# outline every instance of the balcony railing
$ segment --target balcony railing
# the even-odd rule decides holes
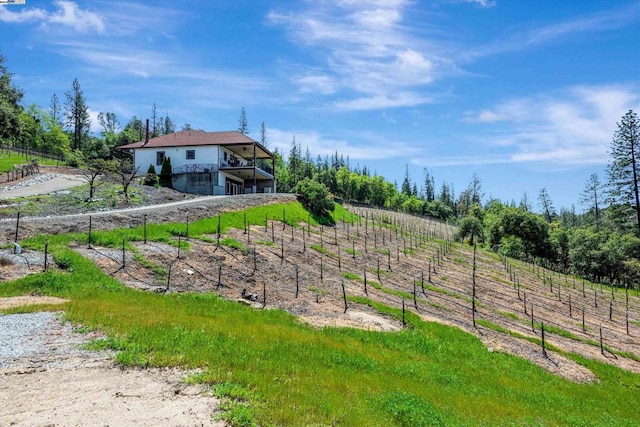
[[[218,165],[214,164],[188,164],[190,165],[185,165],[173,168],[172,169],[172,174],[195,173],[213,173],[218,172]]]
[[[229,159],[225,160],[221,158],[219,163],[221,168],[236,168],[253,167],[254,165],[253,160],[239,159]],[[257,168],[273,176],[273,168],[262,161],[258,159],[257,164]]]

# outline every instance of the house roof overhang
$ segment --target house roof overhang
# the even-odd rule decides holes
[[[236,131],[214,132],[207,132],[200,130],[190,130],[177,132],[149,139],[149,142],[141,141],[121,146],[117,149],[124,150],[150,149],[200,146],[223,146],[238,155],[244,158],[253,158],[254,146],[255,148],[255,157],[259,159],[264,159],[273,158],[274,156],[266,147],[246,135]]]

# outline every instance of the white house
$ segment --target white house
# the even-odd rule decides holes
[[[237,131],[207,132],[200,130],[185,130],[122,146],[118,149],[129,151],[133,157],[134,169],[140,174],[145,174],[152,164],[159,175],[165,157],[170,157],[172,168],[172,182],[175,189],[188,193],[222,195],[227,194],[258,193],[276,192],[276,187],[274,175],[275,167],[275,156],[257,141]]]

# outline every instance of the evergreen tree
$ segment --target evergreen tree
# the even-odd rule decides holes
[[[245,109],[246,108],[242,107],[239,119],[239,123],[238,130],[240,133],[245,134],[245,135],[250,133],[248,127],[248,121]]]
[[[260,142],[263,147],[267,148],[268,146],[268,138],[267,131],[264,120],[261,124],[260,133]]]
[[[20,103],[24,92],[12,84],[12,74],[8,72],[7,67],[3,64],[6,60],[4,56],[0,53],[0,143],[4,141],[11,140],[17,138],[20,131],[19,120],[19,116],[22,110]]]
[[[596,223],[598,223],[600,219],[600,205],[601,194],[600,194],[602,186],[597,173],[592,173],[588,179],[585,184],[585,187],[582,194],[579,202],[587,206],[588,206],[595,216]]]
[[[635,211],[638,231],[640,231],[640,205],[639,180],[640,142],[640,123],[636,114],[633,110],[629,110],[618,124],[618,128],[615,132],[611,146],[611,160],[608,166],[609,202],[620,207],[629,206]]]
[[[152,106],[151,113],[151,123],[150,138],[154,138],[160,135],[160,122],[159,118],[158,120],[156,103],[154,102]]]
[[[550,197],[546,189],[547,188],[542,188],[538,197],[539,205],[542,210],[544,216],[548,223],[550,223],[555,215],[554,208]]]
[[[175,126],[174,124],[167,113],[163,120],[162,132],[164,136],[165,135],[176,132],[175,131]]]
[[[290,189],[293,189],[301,179],[303,174],[301,154],[299,144],[297,143],[294,134],[292,141],[288,159],[289,180],[288,185]]]
[[[172,172],[171,159],[167,155],[163,161],[161,171],[159,177],[159,184],[164,187],[172,188],[172,182],[171,178],[172,176]]]
[[[530,201],[526,192],[524,192],[519,204],[520,208],[527,212],[531,212],[532,208],[532,206],[531,201]]]
[[[411,182],[408,167],[408,165],[405,165],[405,173],[403,181],[401,187],[401,193],[406,195],[410,197],[412,194]]]
[[[435,184],[434,179],[427,168],[424,168],[424,173],[425,177],[424,181],[425,185],[425,200],[428,202],[433,202],[435,199]]]
[[[71,89],[66,92],[66,101],[65,105],[66,119],[66,124],[69,128],[72,134],[72,148],[75,150],[82,149],[84,144],[88,139],[88,135],[90,130],[91,122],[90,118],[81,87],[77,78],[72,81]]]
[[[62,108],[60,104],[59,100],[56,94],[54,93],[51,98],[50,103],[49,115],[50,115],[55,125],[62,126]]]
[[[472,204],[480,204],[481,200],[484,196],[482,189],[481,181],[475,172],[472,177],[472,181],[469,185],[469,189],[471,201]]]

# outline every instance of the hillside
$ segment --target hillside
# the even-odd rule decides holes
[[[398,347],[395,354],[420,359],[428,357],[442,372],[450,372],[449,363],[439,358],[466,353],[457,341],[473,349],[471,358],[463,357],[455,362],[462,372],[476,372],[476,380],[466,376],[451,383],[429,402],[447,424],[474,423],[514,416],[500,402],[481,393],[471,399],[494,410],[469,408],[461,412],[459,402],[449,407],[443,400],[446,397],[467,395],[462,384],[487,381],[487,374],[503,386],[492,385],[492,394],[518,389],[519,400],[532,396],[516,378],[528,364],[505,360],[499,353],[511,353],[573,382],[610,385],[608,365],[639,373],[640,302],[639,297],[478,250],[475,254],[475,326],[472,314],[474,248],[451,242],[454,229],[446,224],[393,212],[354,207],[335,211],[336,225],[322,225],[293,201],[277,205],[261,205],[264,202],[282,202],[282,199],[260,200],[246,196],[236,199],[246,210],[213,216],[230,205],[209,206],[205,202],[178,217],[165,211],[165,221],[157,221],[163,215],[136,211],[96,219],[104,231],[94,231],[89,238],[86,221],[75,221],[74,231],[81,234],[49,237],[50,245],[68,247],[90,259],[103,273],[128,287],[145,290],[151,300],[138,295],[152,307],[166,297],[175,302],[175,313],[162,310],[152,316],[158,325],[182,325],[182,316],[198,312],[199,320],[189,320],[209,326],[210,317],[225,312],[230,323],[211,337],[222,335],[235,342],[238,353],[223,363],[235,372],[234,381],[262,395],[246,400],[268,406],[266,413],[273,415],[278,405],[255,363],[276,356],[237,346],[276,344],[296,347],[298,340],[318,340],[334,347],[333,334],[314,336],[315,332],[303,332],[266,313],[260,321],[237,309],[214,308],[210,315],[194,307],[180,315],[184,303],[179,298],[185,293],[219,294],[229,300],[242,300],[254,309],[281,309],[315,326],[349,326],[372,331],[389,331],[348,338],[340,346],[362,346],[364,343],[399,339],[379,357],[388,357],[404,339],[411,349]],[[113,347],[124,351],[118,360],[125,364],[203,366],[191,360],[180,337],[170,353],[140,329],[151,325],[133,327],[146,350],[123,343]],[[114,307],[110,297],[101,303],[91,296],[86,303],[75,299],[68,315],[124,336],[133,333],[109,322],[124,309]],[[548,382],[562,408],[540,416],[544,423],[556,423],[567,409],[563,389],[582,394],[594,385],[571,385],[538,373],[529,378],[534,388]],[[367,351],[359,357],[373,358],[333,386],[353,394],[360,377],[383,361]],[[477,346],[450,332],[425,326],[419,319],[450,325],[477,336],[492,356],[479,356]],[[312,393],[307,372],[294,362],[285,382],[295,381],[295,393]],[[29,234],[37,238],[26,241],[27,252],[43,249],[42,231],[53,233],[53,223],[29,228]],[[389,380],[401,389],[414,391],[399,400],[425,402],[409,378]],[[372,409],[366,400],[344,416],[348,425],[385,418],[362,418],[361,410]],[[344,406],[334,402],[311,419],[326,422]],[[59,248],[52,269],[67,269],[76,264]],[[433,341],[422,351],[410,344],[423,335]],[[528,424],[528,415],[542,408],[536,403],[524,411],[518,423]],[[215,369],[202,378],[219,383],[224,372]],[[295,411],[272,423],[299,423]],[[32,290],[38,279],[17,282],[17,289]],[[623,425],[628,418],[615,408],[606,408]],[[518,365],[517,371],[496,373],[487,367],[492,364],[501,372],[506,366]],[[52,291],[48,282],[41,285],[45,292],[73,294],[75,291]],[[420,364],[405,366],[422,379]],[[322,392],[325,399],[345,399],[339,390],[335,395]],[[620,371],[633,385],[638,376]],[[130,320],[144,307],[131,306]],[[541,346],[542,322],[545,328],[545,354]],[[306,364],[321,363],[300,353]],[[32,261],[29,269],[33,272],[43,265]],[[273,331],[269,325],[256,326],[272,317]],[[129,227],[106,231],[115,225],[129,224]],[[356,363],[342,354],[342,363]],[[98,310],[98,319],[85,310]]]
[[[404,301],[405,307],[425,319],[457,326],[480,337],[489,347],[521,356],[563,376],[582,382],[594,379],[574,362],[551,350],[552,346],[569,353],[574,353],[640,373],[640,321],[640,303],[634,294],[628,296],[628,312],[625,293],[509,259],[503,260],[490,252],[478,251],[476,255],[476,328],[471,313],[473,248],[449,241],[455,230],[445,224],[403,214],[353,207],[354,216],[341,217],[334,228],[303,222],[292,225],[276,220],[248,227],[248,231],[230,228],[221,237],[221,245],[217,245],[217,234],[189,236],[188,247],[180,250],[168,243],[134,243],[136,256],[131,252],[123,269],[121,251],[98,247],[76,248],[124,284],[141,289],[176,292],[215,292],[229,299],[241,299],[243,289],[256,296],[255,307],[280,308],[318,326],[353,326],[369,329],[395,330],[402,327],[401,320],[380,316],[373,307],[376,303],[399,309]],[[542,322],[546,325],[547,358],[543,356],[540,344]],[[601,326],[605,352],[599,348]],[[346,313],[342,284],[348,300]],[[286,220],[287,207],[282,207],[282,214]],[[186,241],[186,221],[182,232]],[[158,275],[158,270],[172,273]]]

